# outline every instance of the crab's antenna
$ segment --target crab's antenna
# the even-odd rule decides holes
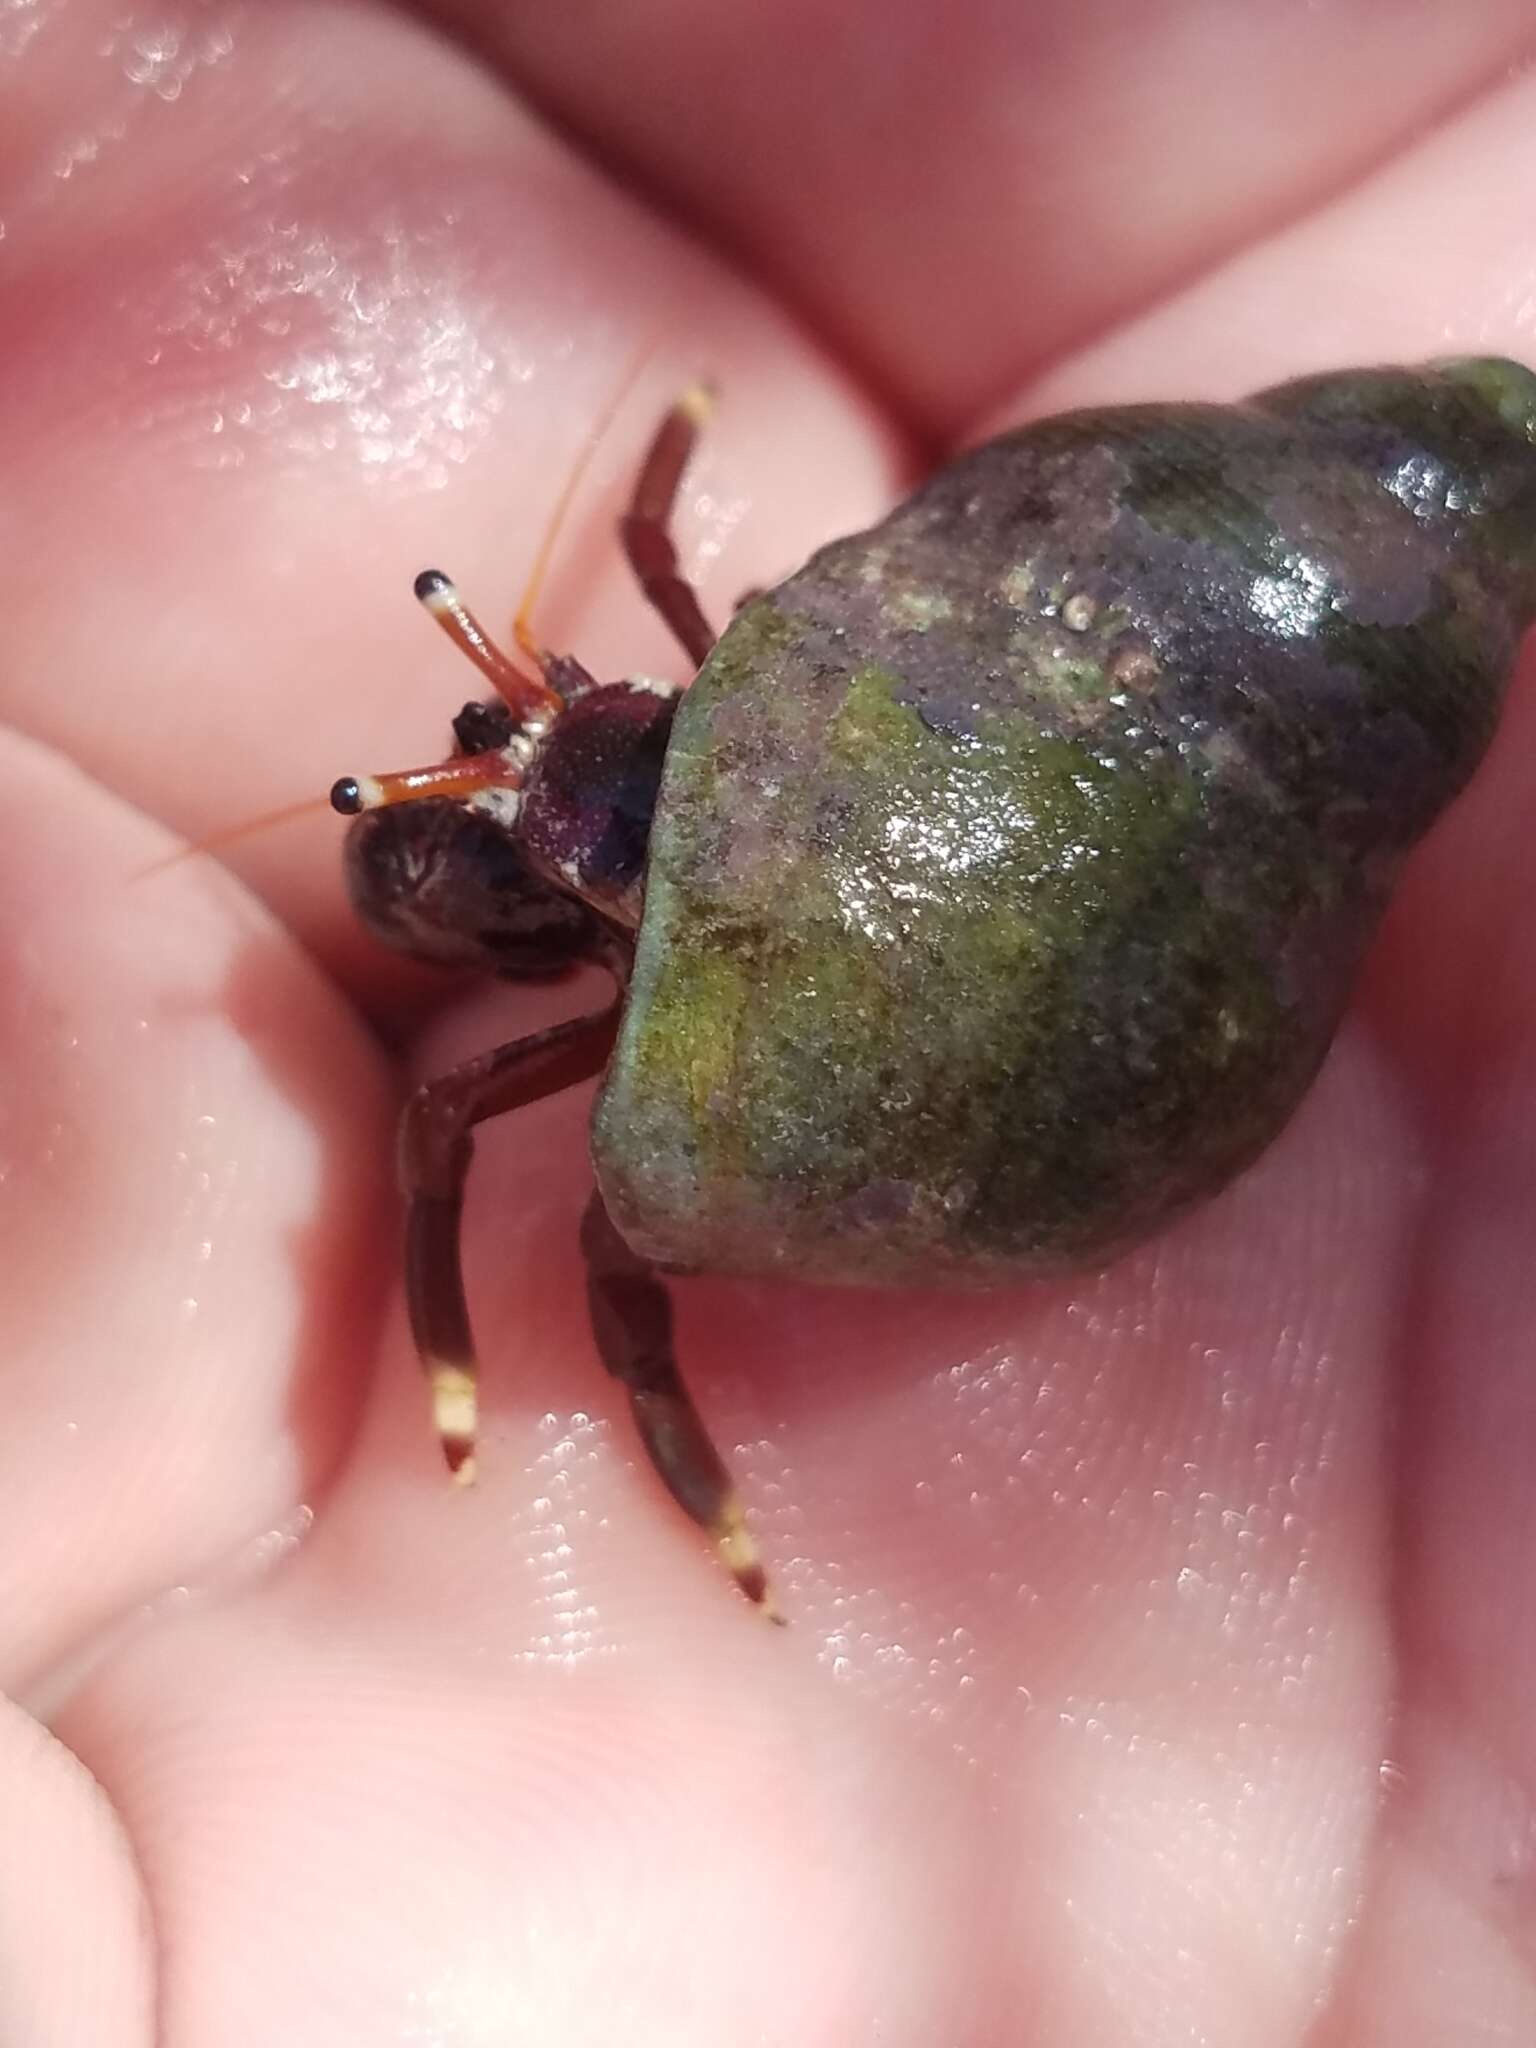
[[[657,336],[638,350],[614,394],[586,436],[560,490],[538,546],[513,625],[515,645],[540,673],[531,676],[498,647],[463,601],[451,580],[441,570],[427,569],[415,579],[415,595],[458,648],[469,657],[513,711],[521,730],[535,736],[563,711],[566,698],[550,679],[552,658],[533,631],[532,614],[542,592],[554,551],[571,505],[595,453],[660,343]]]
[[[307,798],[264,812],[190,842],[134,871],[128,880],[137,883],[204,855],[221,852],[230,845],[325,810],[328,806],[327,798]]]
[[[659,346],[659,334],[639,348],[612,396],[597,417],[578,452],[553,507],[531,567],[513,625],[515,644],[542,669],[550,656],[533,631],[532,616],[541,595],[557,543],[573,501],[596,452]]]

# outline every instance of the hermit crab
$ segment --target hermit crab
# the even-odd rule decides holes
[[[1403,859],[1480,760],[1536,601],[1536,375],[1508,360],[1466,359],[1305,377],[1232,405],[1174,403],[1085,410],[1038,421],[962,455],[870,530],[833,542],[715,635],[679,569],[669,521],[706,402],[690,392],[662,422],[621,525],[630,565],[699,672],[684,694],[639,678],[604,683],[518,626],[519,661],[495,649],[442,574],[424,573],[416,593],[496,689],[455,719],[455,753],[435,768],[338,782],[352,896],[370,928],[404,950],[519,978],[596,960],[616,983],[609,1006],[492,1051],[417,1091],[402,1121],[409,1310],[450,1467],[472,1470],[476,1367],[457,1244],[474,1125],[602,1073],[591,1136],[596,1186],[583,1228],[593,1327],[603,1362],[627,1387],[649,1457],[753,1600],[770,1603],[736,1493],[678,1375],[664,1274],[704,1269],[850,1283],[996,1284],[1106,1261],[1231,1180],[1277,1136],[1315,1075]]]

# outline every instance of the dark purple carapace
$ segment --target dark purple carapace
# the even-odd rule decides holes
[[[584,902],[629,932],[638,927],[643,901],[643,881],[649,834],[673,720],[676,699],[670,689],[643,682],[592,686],[574,697],[541,743],[527,772],[515,834],[533,870],[560,882]]]

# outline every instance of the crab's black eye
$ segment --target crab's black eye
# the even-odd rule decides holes
[[[466,755],[476,755],[506,748],[517,727],[510,709],[501,699],[468,701],[451,722],[458,749]]]

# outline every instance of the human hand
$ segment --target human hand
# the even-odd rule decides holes
[[[5,861],[0,867],[7,1422],[0,1453],[0,1641],[7,1684],[56,1723],[0,1717],[0,2040],[27,2048],[706,2043],[1399,2047],[1533,2038],[1531,1346],[1536,967],[1523,901],[1534,714],[1518,692],[1491,761],[1416,861],[1317,1093],[1262,1165],[1212,1207],[1106,1274],[986,1299],[842,1296],[702,1280],[679,1290],[682,1361],[750,1500],[792,1630],[764,1629],[645,1470],[586,1334],[575,1233],[587,1182],[583,1097],[545,1103],[480,1138],[467,1255],[487,1379],[480,1485],[446,1485],[399,1313],[391,1124],[403,1082],[580,1004],[574,991],[449,991],[372,953],[342,901],[335,820],[302,821],[209,859],[132,879],[163,852],[356,770],[430,759],[472,680],[410,606],[410,577],[440,560],[488,619],[509,610],[573,454],[639,348],[662,336],[573,525],[540,625],[603,674],[678,669],[618,563],[609,515],[657,408],[701,368],[725,393],[684,526],[714,616],[899,491],[922,452],[1075,401],[1238,392],[1307,368],[1476,347],[1531,357],[1531,81],[1504,75],[1530,36],[1522,6],[1208,10],[772,7],[460,8],[471,54],[400,11],[359,4],[124,10],[43,0],[0,11],[0,445],[6,449]]]

